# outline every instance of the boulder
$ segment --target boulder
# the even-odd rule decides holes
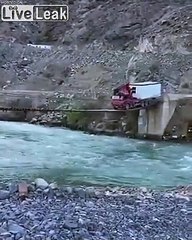
[[[10,197],[10,192],[5,190],[0,190],[0,200],[4,200]]]
[[[35,178],[35,183],[36,187],[41,189],[45,189],[50,186],[49,185],[43,178],[37,178],[36,180]]]

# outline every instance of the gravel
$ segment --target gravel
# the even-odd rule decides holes
[[[114,188],[78,187],[78,188],[69,186],[63,187],[58,187],[56,183],[51,183],[45,188],[41,188],[34,184],[29,184],[29,192],[27,198],[22,201],[19,197],[19,193],[14,190],[17,188],[9,188],[16,185],[15,183],[8,186],[9,189],[15,189],[11,192],[6,190],[0,190],[0,239],[20,239],[24,240],[31,239],[60,240],[64,239],[85,240],[91,239],[96,240],[165,240],[192,240],[190,220],[190,213],[192,206],[192,196],[191,185],[188,188],[182,187],[172,190],[157,191],[144,188],[122,188],[118,187]]]

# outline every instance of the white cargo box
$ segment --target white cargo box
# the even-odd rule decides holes
[[[132,87],[133,97],[140,99],[157,98],[161,96],[161,84],[157,82],[144,82],[140,83],[131,83],[130,85],[131,89]]]

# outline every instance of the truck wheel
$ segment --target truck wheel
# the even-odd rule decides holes
[[[147,107],[150,106],[150,101],[147,101]]]
[[[145,101],[141,103],[142,108],[145,108],[146,106],[146,102]]]
[[[127,104],[126,106],[126,110],[129,110],[130,108],[130,104]]]
[[[145,108],[149,106],[150,102],[148,101],[144,101],[144,106]]]

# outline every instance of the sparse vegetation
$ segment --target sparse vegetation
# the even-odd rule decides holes
[[[78,129],[81,130],[85,130],[89,122],[89,117],[88,119],[87,113],[77,112],[72,112],[67,114],[67,125],[71,127],[72,128]]]

